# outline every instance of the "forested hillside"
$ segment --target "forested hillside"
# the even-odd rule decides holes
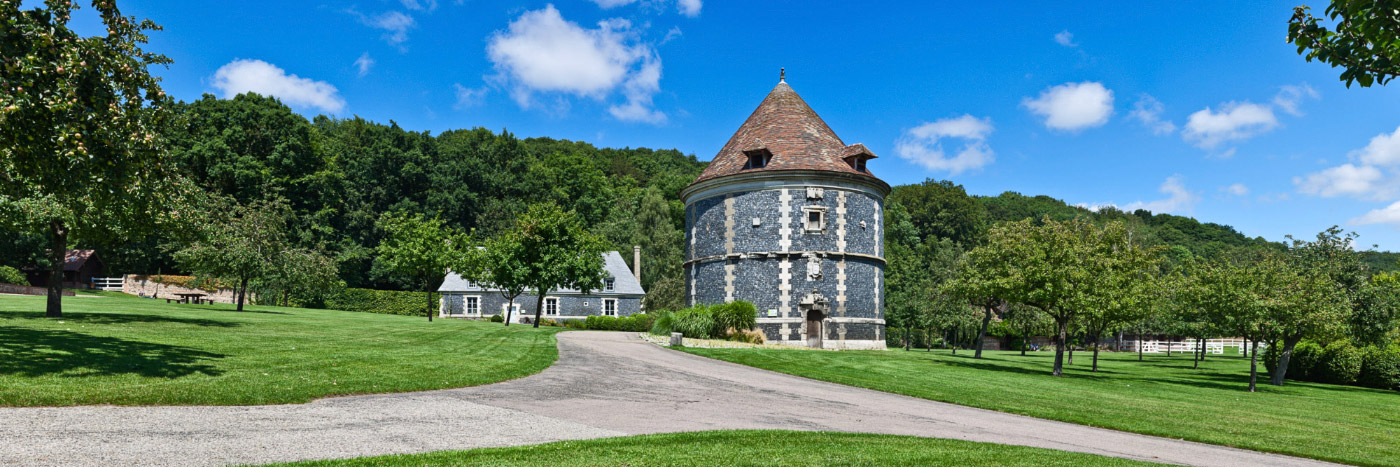
[[[677,194],[706,167],[697,157],[674,150],[598,148],[586,143],[546,138],[518,138],[508,132],[479,128],[434,134],[404,130],[395,124],[320,116],[308,120],[274,99],[246,93],[228,101],[207,95],[200,100],[175,104],[176,123],[168,129],[169,150],[179,172],[201,191],[244,204],[280,198],[291,208],[287,221],[296,246],[326,252],[338,262],[341,280],[350,287],[400,289],[408,285],[379,266],[373,253],[383,234],[374,228],[379,217],[402,211],[439,216],[451,226],[488,238],[501,230],[531,203],[552,202],[574,211],[616,249],[627,251],[635,244],[644,246],[644,287],[665,295],[680,295],[684,211]],[[1231,248],[1282,248],[1282,244],[1247,237],[1230,227],[1173,215],[1105,209],[1094,212],[1044,196],[1028,196],[1010,192],[994,197],[971,196],[952,182],[932,180],[896,188],[890,199],[891,211],[905,212],[919,239],[948,239],[969,248],[996,222],[1046,216],[1061,220],[1085,215],[1098,221],[1125,220],[1143,242],[1175,246],[1197,255],[1212,255]],[[111,273],[187,273],[174,259],[179,232],[167,232],[135,241],[80,241],[76,248],[97,248]],[[43,264],[44,239],[38,232],[0,232],[13,240],[0,247],[0,264],[19,266]],[[1394,268],[1396,254],[1368,254],[1373,268]]]

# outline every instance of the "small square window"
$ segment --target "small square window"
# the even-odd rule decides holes
[[[766,149],[761,148],[745,151],[744,152],[747,157],[746,165],[742,169],[753,169],[764,168],[770,160],[772,156],[772,153]]]
[[[809,233],[816,233],[823,232],[825,229],[824,216],[825,212],[824,208],[816,207],[810,207],[805,209],[806,214],[805,231]]]
[[[604,281],[604,291],[611,292],[615,291],[615,278],[606,278]]]

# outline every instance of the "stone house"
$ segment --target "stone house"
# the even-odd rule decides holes
[[[618,251],[610,251],[603,254],[606,277],[602,289],[583,294],[576,290],[568,289],[553,291],[546,295],[541,317],[554,320],[580,320],[593,315],[623,317],[642,312],[642,303],[645,293],[640,283],[640,269],[630,270]],[[513,310],[508,307],[508,302],[498,289],[464,280],[458,274],[449,272],[438,290],[441,295],[439,306],[439,317],[474,318],[487,318],[498,315],[514,323],[524,322],[526,318],[533,319],[537,305],[537,295],[528,292],[515,298]],[[634,249],[634,265],[640,265],[640,247]]]
[[[846,145],[784,80],[780,81],[692,184],[683,189],[680,196],[686,208],[685,276],[688,304],[712,304],[742,300],[754,303],[758,309],[757,324],[768,340],[820,348],[885,349],[883,309],[883,200],[890,191],[889,185],[871,174],[866,162],[877,157],[862,144]]]

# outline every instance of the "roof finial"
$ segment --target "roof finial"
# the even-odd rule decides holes
[[[785,83],[785,68],[781,67],[780,68],[780,83]]]

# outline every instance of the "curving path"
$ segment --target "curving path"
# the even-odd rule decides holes
[[[571,332],[558,334],[561,360],[537,376],[478,387],[423,392],[331,398],[300,405],[256,406],[0,408],[0,465],[200,465],[245,464],[542,443],[552,441],[666,432],[724,429],[784,429],[885,433],[1015,444],[1161,462],[1208,466],[1263,465],[1285,466],[1326,465],[1316,461],[1049,421],[816,381],[671,351],[646,343],[631,333]]]

